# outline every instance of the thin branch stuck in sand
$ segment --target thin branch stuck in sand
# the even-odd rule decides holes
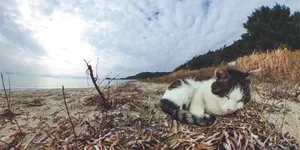
[[[100,101],[100,104],[103,104],[103,107],[106,109],[110,109],[111,107],[111,105],[108,100],[105,96],[103,92],[102,92],[97,84],[97,78],[94,77],[92,66],[85,60],[84,60],[86,64],[88,69],[86,70],[87,74],[88,72],[94,85],[97,91],[102,99],[102,101]]]
[[[3,76],[3,75],[4,74],[0,73],[2,81],[3,88],[5,95],[5,97],[7,101],[8,113],[7,111],[8,116],[12,123],[12,120],[14,120],[19,130],[22,134],[23,136],[23,133],[17,121],[14,116],[15,114],[11,111],[11,107],[10,103],[11,99],[11,94],[10,83],[10,79],[9,82],[9,95],[7,95],[7,94],[4,81]]]
[[[65,96],[64,87],[63,85],[62,88],[64,102],[66,109],[69,120],[71,124],[74,135],[76,147],[77,149],[78,150],[77,137],[75,130],[75,128],[71,119],[67,104]]]
[[[8,95],[7,94],[4,81],[2,73],[0,73],[2,81],[3,88],[5,96],[6,97],[8,110],[10,110],[10,100]]]

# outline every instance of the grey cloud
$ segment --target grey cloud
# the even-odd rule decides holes
[[[83,35],[83,40],[93,46],[96,50],[96,55],[102,58],[103,64],[101,64],[104,74],[110,72],[118,73],[122,71],[122,76],[131,75],[143,71],[171,71],[179,65],[190,59],[196,55],[203,54],[210,50],[214,50],[230,44],[235,40],[239,39],[241,34],[247,31],[243,28],[242,24],[247,21],[247,17],[257,8],[263,5],[273,6],[275,2],[271,0],[261,0],[245,1],[229,0],[225,1],[219,0],[185,0],[181,1],[167,0],[147,1],[139,0],[121,1],[117,0],[83,1],[79,0],[69,1],[51,1],[41,0],[38,6],[31,5],[31,7],[41,12],[45,17],[49,17],[53,12],[58,11],[81,17],[87,25]],[[0,11],[9,13],[0,13],[0,33],[11,43],[6,46],[12,48],[19,47],[26,48],[32,50],[32,54],[44,55],[41,46],[30,36],[32,32],[22,28],[14,21],[19,14],[11,10],[6,10],[3,8],[10,8],[5,6],[0,1]],[[283,0],[278,2],[281,4],[286,4],[293,11],[300,10],[300,2],[297,0]]]
[[[39,64],[31,65],[27,65],[27,64],[22,62],[23,60],[28,58],[28,56],[24,56],[24,54],[18,52],[18,49],[10,49],[12,48],[8,45],[3,45],[3,43],[1,48],[3,48],[7,50],[5,51],[1,51],[0,54],[0,72],[8,72],[21,74],[41,74],[46,73],[46,70]],[[29,56],[32,58],[36,60],[39,60],[40,58],[36,56]]]
[[[43,48],[35,39],[31,37],[31,32],[16,23],[17,18],[20,14],[15,7],[16,4],[10,1],[12,3],[0,3],[0,45],[1,43],[0,51],[0,72],[14,72],[21,73],[21,72],[30,74],[34,73],[38,74],[43,72],[43,68],[38,64],[34,65],[29,65],[23,62],[28,58],[38,60],[40,55],[41,56],[45,55],[45,52]]]
[[[50,0],[46,1],[39,1],[42,2],[38,7],[38,8],[40,11],[41,12],[45,15],[49,15],[53,13],[55,10],[60,9],[60,2],[57,0]]]
[[[9,42],[10,47],[6,47],[9,48],[20,48],[25,50],[36,55],[42,55],[44,54],[44,50],[42,46],[34,39],[31,36],[31,32],[26,29],[22,28],[19,24],[17,24],[15,20],[18,18],[15,18],[19,15],[17,11],[11,12],[7,9],[1,6],[0,7],[0,33],[4,38],[5,36],[5,40]]]

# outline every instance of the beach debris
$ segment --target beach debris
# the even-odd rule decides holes
[[[7,144],[0,142],[1,146],[13,145],[17,149],[23,149],[25,145],[29,149],[76,149],[76,141],[78,145],[78,149],[84,149],[89,150],[100,149],[237,149],[297,149],[298,145],[296,139],[287,133],[283,133],[266,121],[261,112],[261,105],[253,101],[247,104],[246,108],[227,116],[217,117],[216,123],[211,126],[200,126],[183,124],[172,119],[164,114],[160,109],[143,102],[149,101],[148,97],[161,97],[157,94],[156,89],[145,91],[136,81],[123,84],[112,87],[110,98],[113,103],[114,108],[102,113],[94,118],[89,118],[82,116],[74,116],[70,117],[77,135],[77,141],[73,132],[72,125],[67,115],[61,116],[57,115],[52,117],[50,121],[56,125],[49,125],[46,120],[25,133],[34,133],[30,137],[30,141],[22,144],[22,138],[18,137],[18,133],[11,136]],[[135,112],[129,115],[125,112]],[[150,99],[156,101],[160,99]],[[263,106],[267,108],[271,106]]]
[[[35,99],[25,105],[28,107],[32,107],[41,106],[45,104],[41,102],[45,100],[44,99],[38,98]]]

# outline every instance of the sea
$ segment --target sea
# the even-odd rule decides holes
[[[37,76],[26,75],[8,74],[3,74],[5,87],[7,89],[9,89],[9,85],[10,85],[10,89],[15,91],[24,90],[48,89],[61,89],[63,85],[65,89],[70,88],[93,88],[94,86],[90,78],[86,78],[58,77]],[[106,80],[98,79],[97,83],[101,85],[99,86],[104,86],[109,83],[111,85],[113,85],[127,82],[131,81],[135,81],[133,80]],[[0,89],[3,90],[3,83],[1,79],[0,80]],[[99,82],[103,81],[101,84]]]

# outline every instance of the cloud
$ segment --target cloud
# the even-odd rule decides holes
[[[15,3],[11,1],[7,3],[0,2],[0,25],[1,23],[0,30],[0,65],[1,63],[0,71],[23,72],[28,71],[33,72],[41,70],[40,66],[37,62],[41,59],[39,57],[45,55],[44,50],[42,46],[31,36],[32,32],[25,28],[24,28],[17,23],[17,18],[19,14],[15,7],[14,8]],[[30,66],[31,64],[35,64],[34,66]]]
[[[1,61],[6,67],[1,66],[0,71],[14,71],[18,70],[30,72],[43,73],[55,75],[64,75],[83,76],[85,72],[85,66],[83,59],[92,60],[94,66],[98,57],[100,61],[98,66],[100,76],[104,76],[110,72],[117,74],[121,72],[123,77],[144,71],[171,71],[176,67],[195,56],[230,44],[235,40],[239,39],[241,34],[246,32],[242,25],[255,9],[263,5],[271,6],[275,5],[276,1],[270,0],[261,0],[245,1],[229,0],[225,1],[217,0],[203,0],[199,1],[189,0],[169,0],[159,1],[134,0],[120,1],[116,0],[82,1],[76,0],[67,2],[58,0],[52,1],[41,0],[37,1],[0,2],[0,21],[2,25],[0,29],[0,43],[5,46],[1,48],[0,55]],[[299,0],[284,0],[276,2],[290,7],[292,11],[300,11],[300,4]]]

